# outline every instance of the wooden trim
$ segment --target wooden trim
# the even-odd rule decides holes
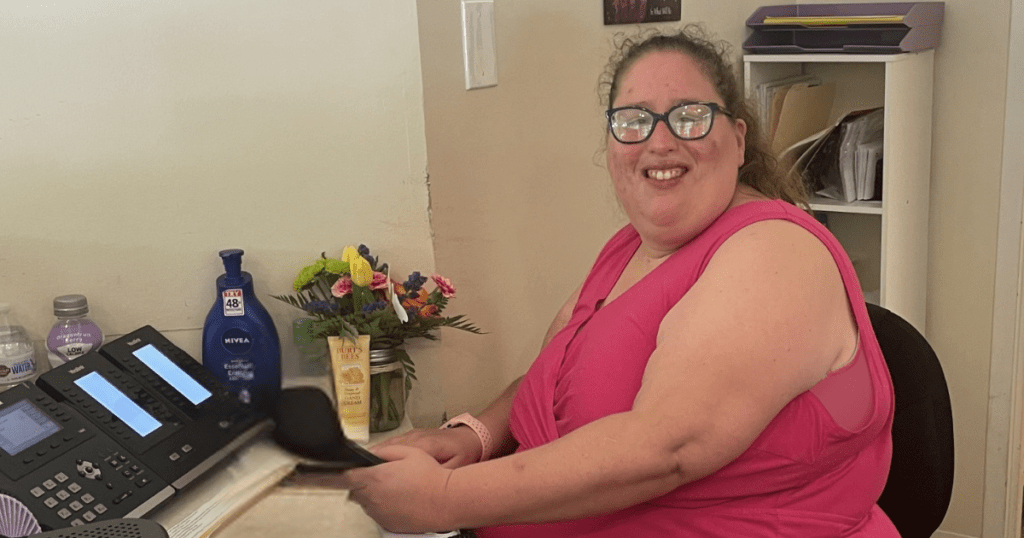
[[[1024,136],[1024,106],[1019,97],[1024,86],[1024,0],[1011,0],[1011,6],[1001,184],[991,359],[982,536],[990,537],[1019,538],[1021,533],[1022,481],[1022,412],[1024,385],[1024,314],[1024,279],[1021,274],[1024,263],[1024,159],[1018,144]]]

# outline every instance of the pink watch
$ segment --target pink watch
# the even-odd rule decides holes
[[[482,446],[482,452],[479,462],[485,461],[490,457],[493,447],[493,442],[492,437],[487,427],[480,421],[468,413],[463,413],[446,422],[440,429],[444,429],[453,428],[462,425],[467,426],[477,434]]]

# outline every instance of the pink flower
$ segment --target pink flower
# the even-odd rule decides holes
[[[342,297],[352,292],[352,279],[347,275],[343,275],[331,286],[331,292],[334,297]]]
[[[383,273],[377,272],[373,272],[372,280],[369,288],[372,290],[386,290],[388,287],[388,277]]]
[[[450,298],[455,295],[456,291],[450,280],[438,274],[431,275],[431,277],[441,292],[443,297]]]

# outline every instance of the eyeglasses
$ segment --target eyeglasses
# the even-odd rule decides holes
[[[664,114],[659,114],[642,107],[631,106],[608,109],[606,113],[611,134],[619,143],[634,144],[643,142],[650,138],[658,121],[664,121],[673,135],[682,140],[696,140],[705,137],[711,131],[716,113],[732,117],[730,113],[716,103],[706,102],[687,102],[672,107]]]

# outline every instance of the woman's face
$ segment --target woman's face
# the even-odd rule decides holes
[[[607,164],[617,195],[632,225],[637,229],[647,248],[667,253],[676,250],[702,231],[728,207],[736,191],[738,171],[743,162],[745,123],[718,113],[707,136],[698,140],[683,140],[674,136],[660,120],[646,141],[634,144],[622,144],[608,134]],[[665,113],[673,106],[688,101],[723,103],[712,83],[688,55],[676,51],[655,51],[642,56],[623,75],[619,84],[619,92],[611,107],[640,106],[657,113]]]

